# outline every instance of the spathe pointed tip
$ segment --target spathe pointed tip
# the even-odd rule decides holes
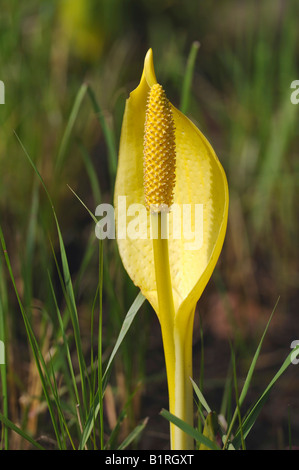
[[[144,62],[144,72],[145,78],[149,87],[152,87],[155,83],[156,85],[157,81],[154,68],[153,56],[153,52],[151,48],[149,48],[146,54]]]
[[[147,56],[153,56],[153,53],[152,48],[149,48],[146,54],[145,58],[146,60]]]

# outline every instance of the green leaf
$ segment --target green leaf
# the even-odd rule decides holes
[[[65,299],[67,303],[73,327],[78,359],[81,380],[81,384],[84,407],[86,410],[87,402],[87,393],[85,380],[86,366],[83,354],[80,334],[80,330],[77,310],[72,282],[67,258],[63,240],[58,221],[52,200],[42,177],[33,161],[16,133],[15,134],[26,156],[39,179],[45,191],[52,209],[58,234],[62,266],[62,270],[64,278],[65,290]]]
[[[85,96],[88,86],[86,83],[83,83],[80,88],[75,99],[75,101],[69,117],[65,131],[59,148],[57,157],[55,170],[56,174],[61,170],[63,162],[69,143],[71,135],[72,130],[81,106],[83,100]]]
[[[28,434],[18,427],[11,421],[6,417],[0,413],[0,419],[2,423],[13,431],[20,435],[22,438],[29,442],[35,447],[40,450],[46,450]]]
[[[278,299],[271,314],[266,326],[259,343],[248,371],[241,393],[239,398],[238,403],[228,429],[224,446],[225,447],[227,443],[233,427],[235,421],[238,415],[238,406],[240,407],[244,401],[248,391],[251,381],[255,368],[262,346],[264,339],[275,311],[279,301]]]
[[[114,347],[103,375],[103,380],[107,375],[113,360],[117,352],[133,321],[135,317],[145,300],[145,298],[141,292],[139,292],[133,303],[130,308],[125,318],[123,323],[118,337]]]
[[[92,89],[89,85],[88,88],[88,94],[91,100],[92,106],[101,126],[105,139],[106,144],[108,149],[109,158],[108,160],[110,177],[112,182],[114,182],[117,166],[118,153],[116,146],[115,137],[110,125],[109,125]]]
[[[57,440],[58,445],[61,449],[60,433],[57,425],[56,418],[52,404],[52,401],[49,392],[48,387],[53,390],[50,378],[47,372],[47,370],[41,351],[35,337],[21,300],[17,287],[9,257],[7,250],[5,241],[3,233],[0,226],[0,240],[2,247],[8,270],[18,303],[23,319],[25,326],[26,331],[32,352],[38,371],[42,385],[43,390],[47,403],[53,426]]]
[[[198,51],[200,47],[200,43],[195,40],[191,46],[190,52],[188,58],[186,72],[184,75],[184,79],[182,89],[181,103],[180,108],[181,112],[185,114],[187,111],[190,99],[190,90],[194,72],[194,68],[197,55]]]
[[[204,408],[207,412],[207,413],[211,413],[211,409],[205,399],[202,393],[197,385],[191,377],[190,376],[191,383],[192,381],[193,388],[200,402]]]
[[[291,364],[295,354],[299,351],[299,346],[291,351],[280,368],[271,381],[263,393],[252,408],[243,422],[242,427],[243,434],[244,438],[246,438],[253,426],[260,412],[270,393],[272,388],[277,381],[289,366]],[[241,441],[241,434],[239,430],[235,436],[232,442],[235,448],[239,448]]]
[[[208,448],[212,450],[220,450],[218,446],[207,437],[191,426],[172,414],[166,410],[162,410],[160,414],[169,421],[176,425],[177,426],[183,431],[194,439],[201,444],[205,445]]]
[[[134,429],[124,440],[118,448],[118,450],[123,450],[129,446],[138,436],[144,429],[147,423],[148,419],[149,418],[145,418],[141,424],[137,425]]]
[[[103,383],[107,377],[110,368],[114,358],[120,346],[132,323],[136,315],[143,303],[144,303],[145,299],[140,291],[130,308],[125,318],[115,345],[111,354],[102,379]],[[89,437],[91,432],[96,418],[100,409],[100,403],[101,403],[99,391],[95,395],[93,406],[92,406],[83,429],[79,446],[79,449],[83,449]]]

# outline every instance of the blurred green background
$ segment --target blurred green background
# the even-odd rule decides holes
[[[78,280],[78,302],[83,335],[88,349],[90,307],[96,283],[97,260],[92,258],[83,266],[84,254],[94,227],[89,215],[68,187],[72,188],[93,212],[100,201],[111,202],[117,159],[117,151],[125,100],[139,82],[145,54],[150,46],[153,50],[157,77],[174,106],[180,107],[188,58],[193,42],[200,43],[185,111],[211,142],[227,174],[230,191],[230,209],[227,236],[217,268],[199,304],[194,333],[195,377],[199,375],[201,341],[199,319],[202,323],[204,342],[204,393],[210,405],[219,411],[229,364],[229,338],[235,342],[240,381],[278,297],[278,304],[259,363],[251,398],[255,399],[289,352],[292,340],[299,339],[298,307],[299,303],[299,199],[296,195],[299,188],[299,107],[290,102],[291,82],[299,78],[298,2],[294,0],[221,0],[77,0],[37,1],[0,0],[0,79],[5,83],[5,104],[0,106],[0,221],[9,250],[19,291],[38,328],[41,324],[40,310],[52,311],[46,271],[53,265],[50,238],[55,247],[57,239],[51,207],[25,154],[24,148],[39,169],[54,202],[74,279]],[[112,408],[118,412],[139,383],[129,414],[129,422],[150,418],[139,444],[139,448],[168,448],[168,425],[158,414],[162,407],[168,407],[162,346],[157,321],[149,306],[144,306],[117,361],[112,380]],[[21,317],[1,257],[2,301],[8,310],[10,391],[9,416],[16,423],[22,422],[26,410],[27,426],[35,436],[48,433],[44,408],[31,402],[40,392],[35,380]],[[288,443],[288,430],[291,425],[294,444],[299,445],[299,365],[290,367],[273,392],[249,441],[248,448],[284,448]],[[124,317],[136,294],[119,261],[115,244],[105,244],[105,267],[112,282],[104,283],[104,348],[109,349],[115,340]],[[97,106],[84,88],[84,84],[90,84]],[[28,407],[33,407],[37,421],[28,419]],[[50,345],[54,334],[47,336]]]

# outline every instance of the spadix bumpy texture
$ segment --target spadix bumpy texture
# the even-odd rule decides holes
[[[145,124],[143,159],[144,185],[145,202],[147,209],[153,212],[159,212],[163,210],[167,210],[173,203],[173,194],[175,183],[176,151],[175,138],[175,129],[171,106],[161,85],[159,84],[154,84],[149,91],[146,113]]]

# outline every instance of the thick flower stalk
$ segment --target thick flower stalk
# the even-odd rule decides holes
[[[193,426],[193,393],[191,381],[192,373],[192,338],[195,307],[213,271],[222,247],[226,231],[228,208],[228,189],[225,173],[211,146],[195,125],[169,102],[161,85],[157,82],[154,70],[152,53],[149,49],[145,59],[143,72],[139,86],[132,92],[127,102],[123,120],[114,200],[117,226],[119,252],[127,272],[154,308],[160,322],[165,356],[170,412]],[[171,423],[171,448],[176,450],[193,449],[193,439]],[[123,208],[119,202],[122,197],[126,197],[126,207],[131,216],[135,215],[136,228],[136,211],[141,215],[138,236],[129,236],[131,219],[122,217]],[[125,219],[127,231],[120,226]],[[146,208],[145,224],[142,207]],[[133,206],[135,211],[129,211]]]

